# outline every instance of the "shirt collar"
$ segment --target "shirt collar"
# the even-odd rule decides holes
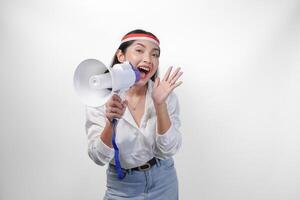
[[[154,109],[153,101],[151,96],[152,92],[153,82],[154,81],[150,80],[149,79],[146,93],[145,106],[145,111],[142,118],[141,123],[142,124],[144,120],[146,120],[150,118],[154,113],[155,112]],[[122,119],[126,121],[136,128],[139,128],[128,108],[127,107],[122,117]]]

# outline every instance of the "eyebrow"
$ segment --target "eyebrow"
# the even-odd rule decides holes
[[[146,46],[140,43],[136,43],[136,45],[139,45],[145,48],[146,48]],[[151,50],[155,50],[160,51],[160,49],[156,47],[155,47]]]

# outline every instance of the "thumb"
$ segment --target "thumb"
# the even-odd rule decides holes
[[[123,102],[124,107],[128,106],[128,102],[129,101],[125,100]]]
[[[158,86],[160,82],[160,78],[158,76],[155,80],[154,85],[154,87],[158,87]]]

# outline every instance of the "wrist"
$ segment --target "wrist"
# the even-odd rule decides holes
[[[108,118],[106,118],[105,122],[106,120],[106,126],[111,127],[112,125],[112,120],[111,120]]]
[[[168,105],[164,102],[159,104],[155,103],[154,104],[155,110],[158,111],[166,108],[167,106]]]

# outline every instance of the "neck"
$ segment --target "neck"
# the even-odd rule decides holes
[[[137,85],[132,86],[128,91],[127,89],[126,95],[131,96],[140,96],[145,95],[147,88],[147,84],[143,86],[135,86]]]

